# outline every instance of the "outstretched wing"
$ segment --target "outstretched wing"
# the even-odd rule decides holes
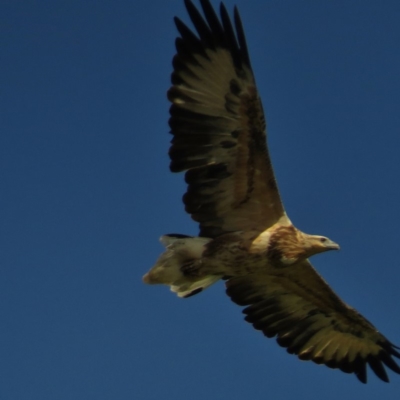
[[[319,364],[324,364],[331,368],[337,368],[347,373],[354,373],[361,382],[367,383],[366,367],[367,363],[378,377],[388,383],[388,377],[383,364],[400,374],[400,368],[392,357],[400,358],[400,354],[394,345],[378,332],[375,327],[354,309],[345,304],[331,289],[307,260],[297,265],[269,271],[263,275],[258,274],[232,278],[226,282],[227,293],[235,303],[247,307],[242,311],[246,315],[245,320],[253,324],[254,328],[260,330],[268,337],[277,336],[277,343],[286,348],[290,354],[296,354],[301,360],[311,360]]]
[[[226,232],[242,230],[265,230],[285,215],[277,187],[266,144],[265,121],[261,103],[256,87],[241,21],[236,7],[234,13],[235,30],[232,25],[225,7],[221,4],[221,22],[218,18],[208,0],[201,0],[205,20],[190,0],[184,1],[198,37],[179,19],[174,19],[181,36],[176,39],[177,53],[173,60],[172,86],[167,95],[172,103],[169,122],[173,139],[169,153],[171,160],[170,169],[174,172],[187,171],[185,177],[188,187],[183,199],[186,210],[200,225],[200,236],[214,237]]]

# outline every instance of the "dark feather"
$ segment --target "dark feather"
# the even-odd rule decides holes
[[[393,371],[399,374],[400,374],[400,368],[390,355],[385,351],[381,351],[378,356],[387,367],[388,367]]]
[[[365,384],[367,383],[367,372],[366,367],[367,367],[365,362],[363,362],[355,372],[356,377],[360,380],[359,381]]]
[[[184,198],[186,210],[200,225],[200,236],[214,237],[224,233],[238,230],[257,229],[261,231],[281,218],[284,213],[265,142],[265,123],[261,103],[256,90],[242,24],[236,9],[233,26],[225,7],[221,5],[219,19],[208,0],[201,0],[204,17],[190,0],[184,1],[194,27],[195,33],[178,18],[174,20],[180,35],[176,42],[177,53],[173,60],[172,86],[168,92],[168,98],[172,103],[169,124],[174,137],[169,154],[171,159],[170,168],[172,172],[195,171],[187,177],[188,193]],[[210,179],[219,180],[213,189],[208,188],[205,194],[202,189],[203,183]],[[225,170],[224,175],[211,176],[221,165]],[[270,190],[269,182],[274,182],[274,191]]]
[[[384,365],[400,375],[400,368],[391,356],[400,358],[395,346],[385,338],[360,314],[343,303],[336,304],[336,296],[314,271],[308,261],[294,269],[285,269],[285,278],[276,279],[277,276],[264,274],[231,278],[226,282],[227,293],[235,303],[248,306],[243,310],[246,321],[252,324],[255,329],[260,330],[268,337],[277,336],[278,345],[287,348],[287,353],[296,354],[301,360],[311,360],[318,364],[324,364],[328,367],[338,369],[346,373],[353,373],[364,384],[367,380],[366,365],[368,364],[380,379],[387,382],[388,378]],[[312,287],[317,288],[319,292],[303,291],[303,281]],[[287,274],[295,274],[296,278],[288,279]],[[376,354],[376,346],[382,347]],[[324,302],[319,303],[319,298],[324,298]],[[285,284],[291,285],[289,291]],[[364,356],[369,350],[369,356]],[[326,290],[326,295],[321,294]],[[315,302],[310,304],[311,299]]]
[[[368,363],[371,368],[378,377],[385,382],[389,382],[389,379],[380,359],[372,355],[371,354],[368,358]]]

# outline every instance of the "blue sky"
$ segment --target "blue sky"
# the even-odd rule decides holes
[[[172,19],[174,15],[189,21],[181,0],[90,1],[60,0],[34,2],[4,0],[0,6],[1,67],[0,204],[0,306],[0,399],[149,399],[284,399],[293,397],[310,399],[399,398],[400,377],[390,371],[391,384],[382,383],[369,372],[369,385],[362,385],[352,376],[296,359],[242,320],[241,310],[225,296],[223,285],[218,283],[202,294],[186,300],[176,298],[166,287],[146,287],[140,280],[163,250],[157,238],[168,231],[197,235],[197,227],[184,212],[180,199],[185,189],[183,178],[168,171],[168,103],[166,97],[176,34]],[[314,257],[313,264],[343,299],[364,314],[392,341],[400,345],[400,262],[399,258],[400,184],[400,51],[400,3],[396,1],[266,1],[226,0],[230,12],[236,3],[242,15],[254,71],[267,116],[270,151],[284,203],[292,221],[305,232],[326,235],[340,244],[342,250]]]

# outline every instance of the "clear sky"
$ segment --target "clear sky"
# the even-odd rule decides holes
[[[184,212],[180,199],[184,191],[183,177],[169,173],[167,151],[169,146],[167,93],[176,32],[172,19],[175,14],[188,22],[182,0],[22,1],[3,0],[0,5],[1,68],[0,107],[0,214],[0,398],[21,400],[108,399],[168,400],[239,399],[355,399],[399,399],[400,377],[390,371],[391,384],[384,384],[369,371],[369,385],[363,385],[353,376],[297,359],[243,321],[240,308],[229,301],[220,282],[194,298],[179,300],[167,288],[142,285],[141,278],[163,250],[157,238],[167,232],[197,235],[197,227]],[[388,338],[400,346],[400,261],[399,257],[400,185],[400,1],[394,0],[277,1],[225,0],[230,13],[236,3],[242,15],[253,66],[268,121],[269,145],[281,193],[290,218],[304,232],[326,235],[341,245],[341,251],[315,256],[314,265],[341,297],[371,320]]]

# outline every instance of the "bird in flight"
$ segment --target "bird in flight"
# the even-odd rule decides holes
[[[200,0],[203,16],[190,0],[184,1],[196,33],[191,30],[176,16],[175,22],[180,35],[176,40],[176,54],[173,59],[172,85],[168,92],[168,98],[171,103],[169,124],[173,136],[169,152],[171,172],[185,172],[187,190],[183,197],[185,209],[200,226],[199,237],[193,237],[177,234],[165,235],[160,238],[166,249],[143,279],[148,284],[166,284],[180,297],[193,296],[219,280],[225,280],[227,295],[237,304],[244,307],[245,320],[268,337],[276,337],[278,344],[303,360],[310,360],[347,373],[354,373],[361,382],[367,383],[367,364],[382,381],[389,382],[385,366],[400,375],[400,368],[393,357],[400,358],[399,349],[377,330],[370,322],[340,299],[311,265],[309,258],[315,254],[339,249],[339,245],[324,236],[305,234],[292,224],[283,207],[273,171],[266,142],[266,124],[250,61],[242,23],[236,6],[232,23],[225,6],[221,3],[219,17],[208,0]]]

